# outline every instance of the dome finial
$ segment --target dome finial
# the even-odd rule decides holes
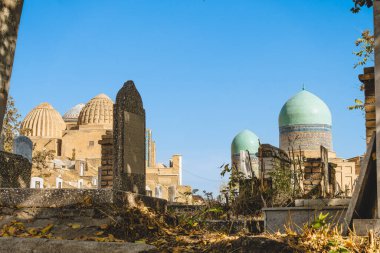
[[[303,90],[307,89],[305,88],[305,84],[303,82],[302,89]]]

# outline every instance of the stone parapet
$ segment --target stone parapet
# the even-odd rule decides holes
[[[78,210],[84,208],[90,208],[112,204],[117,206],[134,207],[141,204],[158,212],[166,212],[166,207],[167,201],[162,199],[155,198],[132,193],[131,192],[115,191],[111,189],[29,189],[1,188],[0,191],[0,207],[11,208],[15,207],[20,208],[77,208]]]

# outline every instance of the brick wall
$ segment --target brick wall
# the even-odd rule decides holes
[[[367,144],[368,144],[371,138],[372,134],[376,129],[376,119],[375,102],[375,98],[374,75],[374,68],[372,67],[367,67],[369,68],[364,68],[364,73],[360,75],[359,74],[359,79],[364,85],[363,89],[364,91],[365,99],[364,103],[365,107],[365,115],[366,123],[365,121],[366,129],[366,140]]]
[[[322,168],[321,159],[307,159],[304,163],[304,182],[303,180],[305,194],[308,194],[315,191],[315,192],[319,193],[320,191],[320,185],[322,177]]]
[[[304,178],[303,183],[305,196],[312,197],[321,197],[322,190],[321,185],[322,177],[323,173],[322,168],[322,160],[319,158],[309,158],[304,161],[303,166],[303,170]],[[333,194],[335,191],[336,178],[334,166],[337,166],[332,163],[328,163],[329,181],[329,188],[330,194]]]
[[[99,176],[100,188],[112,188],[113,184],[113,132],[111,131],[107,131],[105,135],[102,135],[102,139],[98,142],[101,146],[101,166],[99,172]]]

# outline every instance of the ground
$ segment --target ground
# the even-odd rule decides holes
[[[355,252],[370,252],[370,245],[367,238],[361,238],[353,236],[347,237],[342,237],[337,228],[324,223],[324,218],[319,219],[310,227],[305,227],[301,234],[290,230],[283,234],[266,234],[254,235],[244,231],[232,235],[227,232],[218,232],[210,230],[199,220],[195,224],[191,217],[181,217],[171,214],[159,214],[145,207],[136,207],[116,211],[116,215],[109,211],[106,215],[106,219],[93,220],[77,219],[34,219],[12,220],[6,216],[1,217],[0,237],[9,237],[62,239],[103,242],[130,242],[153,245],[157,248],[156,252],[251,252],[255,253],[276,252],[321,252],[332,253]]]

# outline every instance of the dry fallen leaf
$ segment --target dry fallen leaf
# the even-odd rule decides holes
[[[41,234],[44,235],[48,233],[54,226],[53,224],[49,224],[41,230]]]
[[[108,224],[101,224],[100,227],[100,229],[105,230],[108,228]]]
[[[77,223],[73,223],[75,224],[71,224],[71,228],[76,229],[82,228],[81,227],[81,225]]]

